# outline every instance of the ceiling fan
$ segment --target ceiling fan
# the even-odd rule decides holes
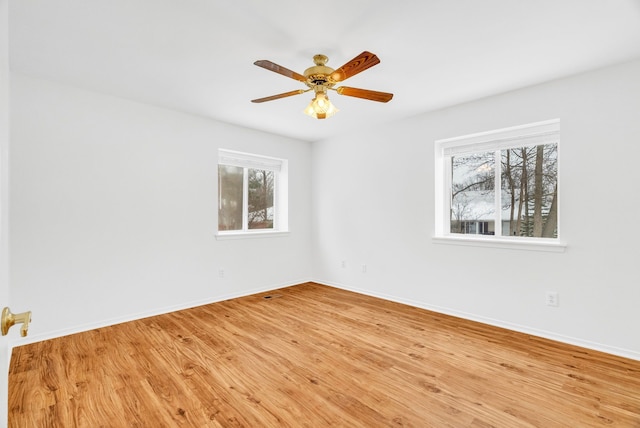
[[[267,60],[259,60],[253,63],[258,66],[304,83],[310,89],[300,89],[266,97],[252,100],[253,103],[261,103],[313,91],[315,95],[311,102],[303,112],[317,119],[323,119],[333,116],[338,110],[329,100],[327,90],[333,90],[340,94],[385,103],[392,99],[394,94],[344,86],[334,88],[335,84],[355,75],[381,62],[376,55],[365,51],[339,68],[335,70],[325,65],[328,61],[328,57],[321,54],[315,55],[313,58],[315,65],[305,70],[302,75]]]

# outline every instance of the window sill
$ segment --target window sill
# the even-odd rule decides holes
[[[436,236],[431,239],[435,244],[442,244],[468,246],[509,249],[534,251],[555,252],[564,252],[566,248],[567,244],[559,241],[553,241],[545,239],[509,238],[504,237],[500,238],[477,238],[466,236]]]
[[[288,236],[290,231],[267,231],[261,230],[259,231],[242,231],[222,232],[218,232],[215,234],[216,240],[224,240],[247,239],[264,238],[281,237]]]

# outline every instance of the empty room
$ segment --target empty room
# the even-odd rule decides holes
[[[640,427],[640,278],[637,267],[640,160],[640,0],[411,0],[397,3],[371,0],[308,2],[241,0],[0,0],[0,427],[436,427]]]

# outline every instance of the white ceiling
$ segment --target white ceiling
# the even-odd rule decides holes
[[[308,141],[318,140],[377,124],[640,57],[640,0],[408,0],[393,2],[386,0],[327,0],[317,3],[287,0],[9,0],[10,62],[11,71],[117,96]],[[333,94],[329,94],[340,112],[328,120],[314,120],[301,113],[312,97],[310,93],[259,104],[250,103],[252,99],[303,88],[304,84],[253,65],[254,60],[267,59],[299,73],[313,65],[312,56],[320,52],[329,56],[328,66],[337,68],[366,49],[378,55],[382,63],[349,79],[344,85],[394,93],[394,99],[386,104]]]

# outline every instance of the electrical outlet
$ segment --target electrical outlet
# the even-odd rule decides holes
[[[559,305],[559,297],[558,292],[547,291],[545,295],[546,299],[546,304],[549,306],[558,307]]]
[[[225,277],[225,273],[224,269],[219,269],[218,273],[219,277],[219,278],[223,278]]]
[[[342,260],[341,263],[341,268],[346,268],[346,260]]]
[[[362,266],[362,273],[366,273],[367,271],[367,266],[368,265],[364,264]]]

